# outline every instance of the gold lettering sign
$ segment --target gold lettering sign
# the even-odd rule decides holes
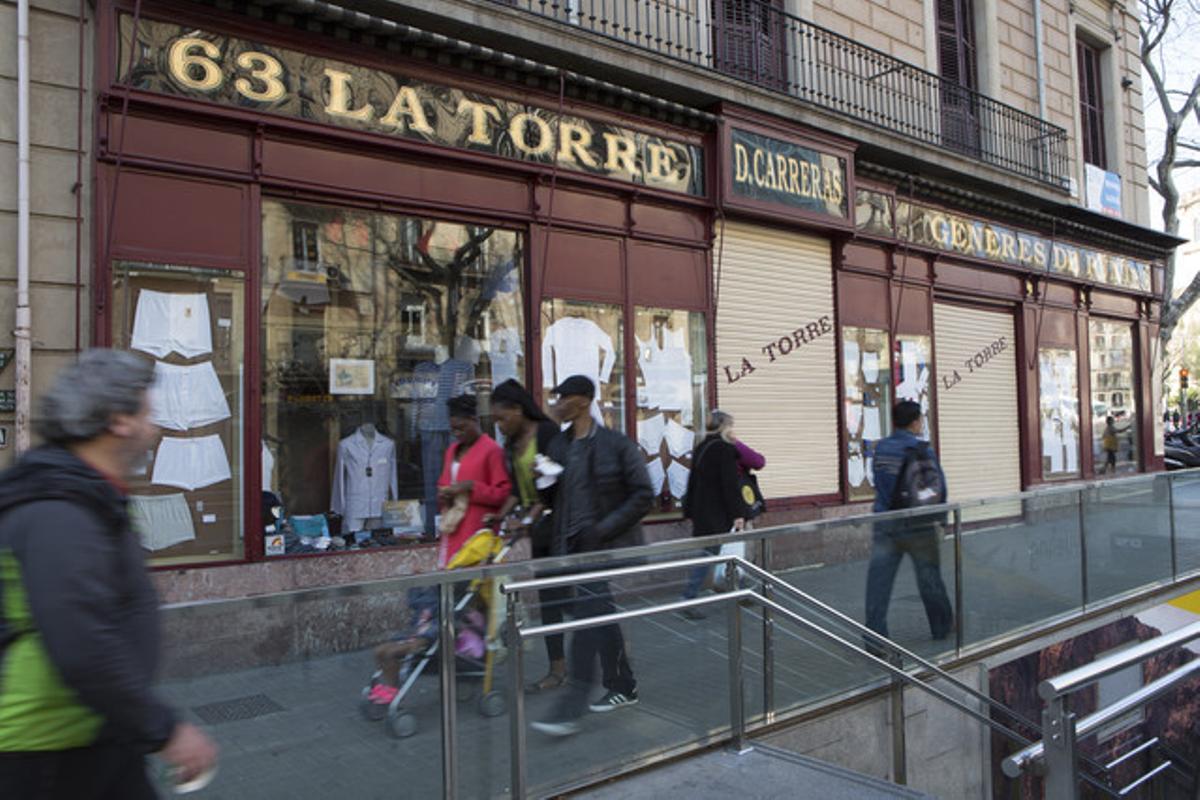
[[[1151,269],[1149,264],[1015,230],[986,221],[965,217],[900,200],[897,204],[897,236],[915,244],[986,261],[1077,278],[1105,285],[1145,292],[1151,291]]]
[[[120,19],[121,45],[115,59],[124,81],[132,77],[139,89],[193,98],[307,120],[543,164],[669,191],[701,196],[705,193],[702,148],[692,144],[602,121],[560,114],[553,110],[416,80],[408,76],[310,56],[303,53],[154,20],[139,20],[135,64],[129,73],[129,54],[134,35],[132,19],[126,14]]]
[[[730,131],[732,191],[734,195],[762,202],[768,202],[843,219],[849,219],[849,207],[846,194],[846,161],[839,156],[734,128]]]

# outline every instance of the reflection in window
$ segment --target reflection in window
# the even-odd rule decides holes
[[[844,413],[847,436],[847,473],[850,498],[854,500],[874,498],[873,455],[876,442],[891,433],[891,383],[889,338],[886,331],[843,326],[842,334],[845,381]]]
[[[1076,354],[1074,350],[1049,348],[1039,349],[1040,410],[1043,474],[1046,478],[1079,475],[1079,419]]]
[[[693,446],[703,434],[706,416],[707,356],[704,315],[698,312],[641,307],[636,309],[634,332],[637,354],[638,378],[636,387],[637,441],[647,459],[647,469],[659,500],[658,509],[664,511],[678,509],[686,488]]]
[[[1092,346],[1090,354],[1092,434],[1095,469],[1096,473],[1121,473],[1136,472],[1139,467],[1139,449],[1137,443],[1137,409],[1134,379],[1133,334],[1131,324],[1092,319],[1089,324]]]
[[[282,509],[280,531],[267,555],[391,544],[436,533],[436,487],[450,435],[445,400],[464,391],[485,398],[495,382],[525,376],[520,276],[523,243],[519,234],[497,228],[304,204],[263,201],[263,428],[264,488]],[[484,431],[493,429],[485,416]]]
[[[900,335],[897,339],[895,390],[896,401],[909,400],[919,403],[921,407],[923,425],[920,438],[933,443],[934,435],[931,414],[931,370],[932,356],[930,336]]]
[[[583,375],[591,379],[597,388],[597,399],[592,412],[607,428],[625,432],[623,319],[621,306],[555,299],[543,301],[541,312],[541,366],[547,405],[552,407],[554,398],[549,391],[571,375]]]
[[[240,273],[161,265],[119,263],[113,269],[113,345],[128,348],[155,362],[156,382],[151,394],[154,421],[161,429],[161,438],[148,453],[145,471],[129,481],[129,512],[132,525],[155,564],[240,559],[243,554],[244,481],[243,476],[242,406],[244,287]]]

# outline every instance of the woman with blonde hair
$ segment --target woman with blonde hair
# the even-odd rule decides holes
[[[715,409],[709,416],[706,427],[706,437],[694,451],[683,508],[685,517],[692,521],[693,536],[704,536],[744,529],[748,510],[740,489],[739,455],[733,431],[734,420],[732,415]],[[683,596],[688,600],[697,596],[709,572],[709,566],[700,566],[691,571]],[[693,608],[683,611],[684,615],[693,619],[703,618],[703,613]],[[705,550],[714,555],[720,548],[710,547]]]

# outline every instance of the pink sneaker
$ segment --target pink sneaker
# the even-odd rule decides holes
[[[399,692],[398,688],[384,684],[377,684],[371,690],[367,698],[371,703],[379,705],[389,705],[395,698]]]

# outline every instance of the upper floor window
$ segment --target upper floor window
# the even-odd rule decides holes
[[[977,48],[973,18],[972,0],[937,0],[937,20],[940,76],[946,81],[973,90],[978,89],[977,70]]]
[[[1081,40],[1077,44],[1077,56],[1079,80],[1081,134],[1084,161],[1106,170],[1107,168],[1101,74],[1101,50]]]

